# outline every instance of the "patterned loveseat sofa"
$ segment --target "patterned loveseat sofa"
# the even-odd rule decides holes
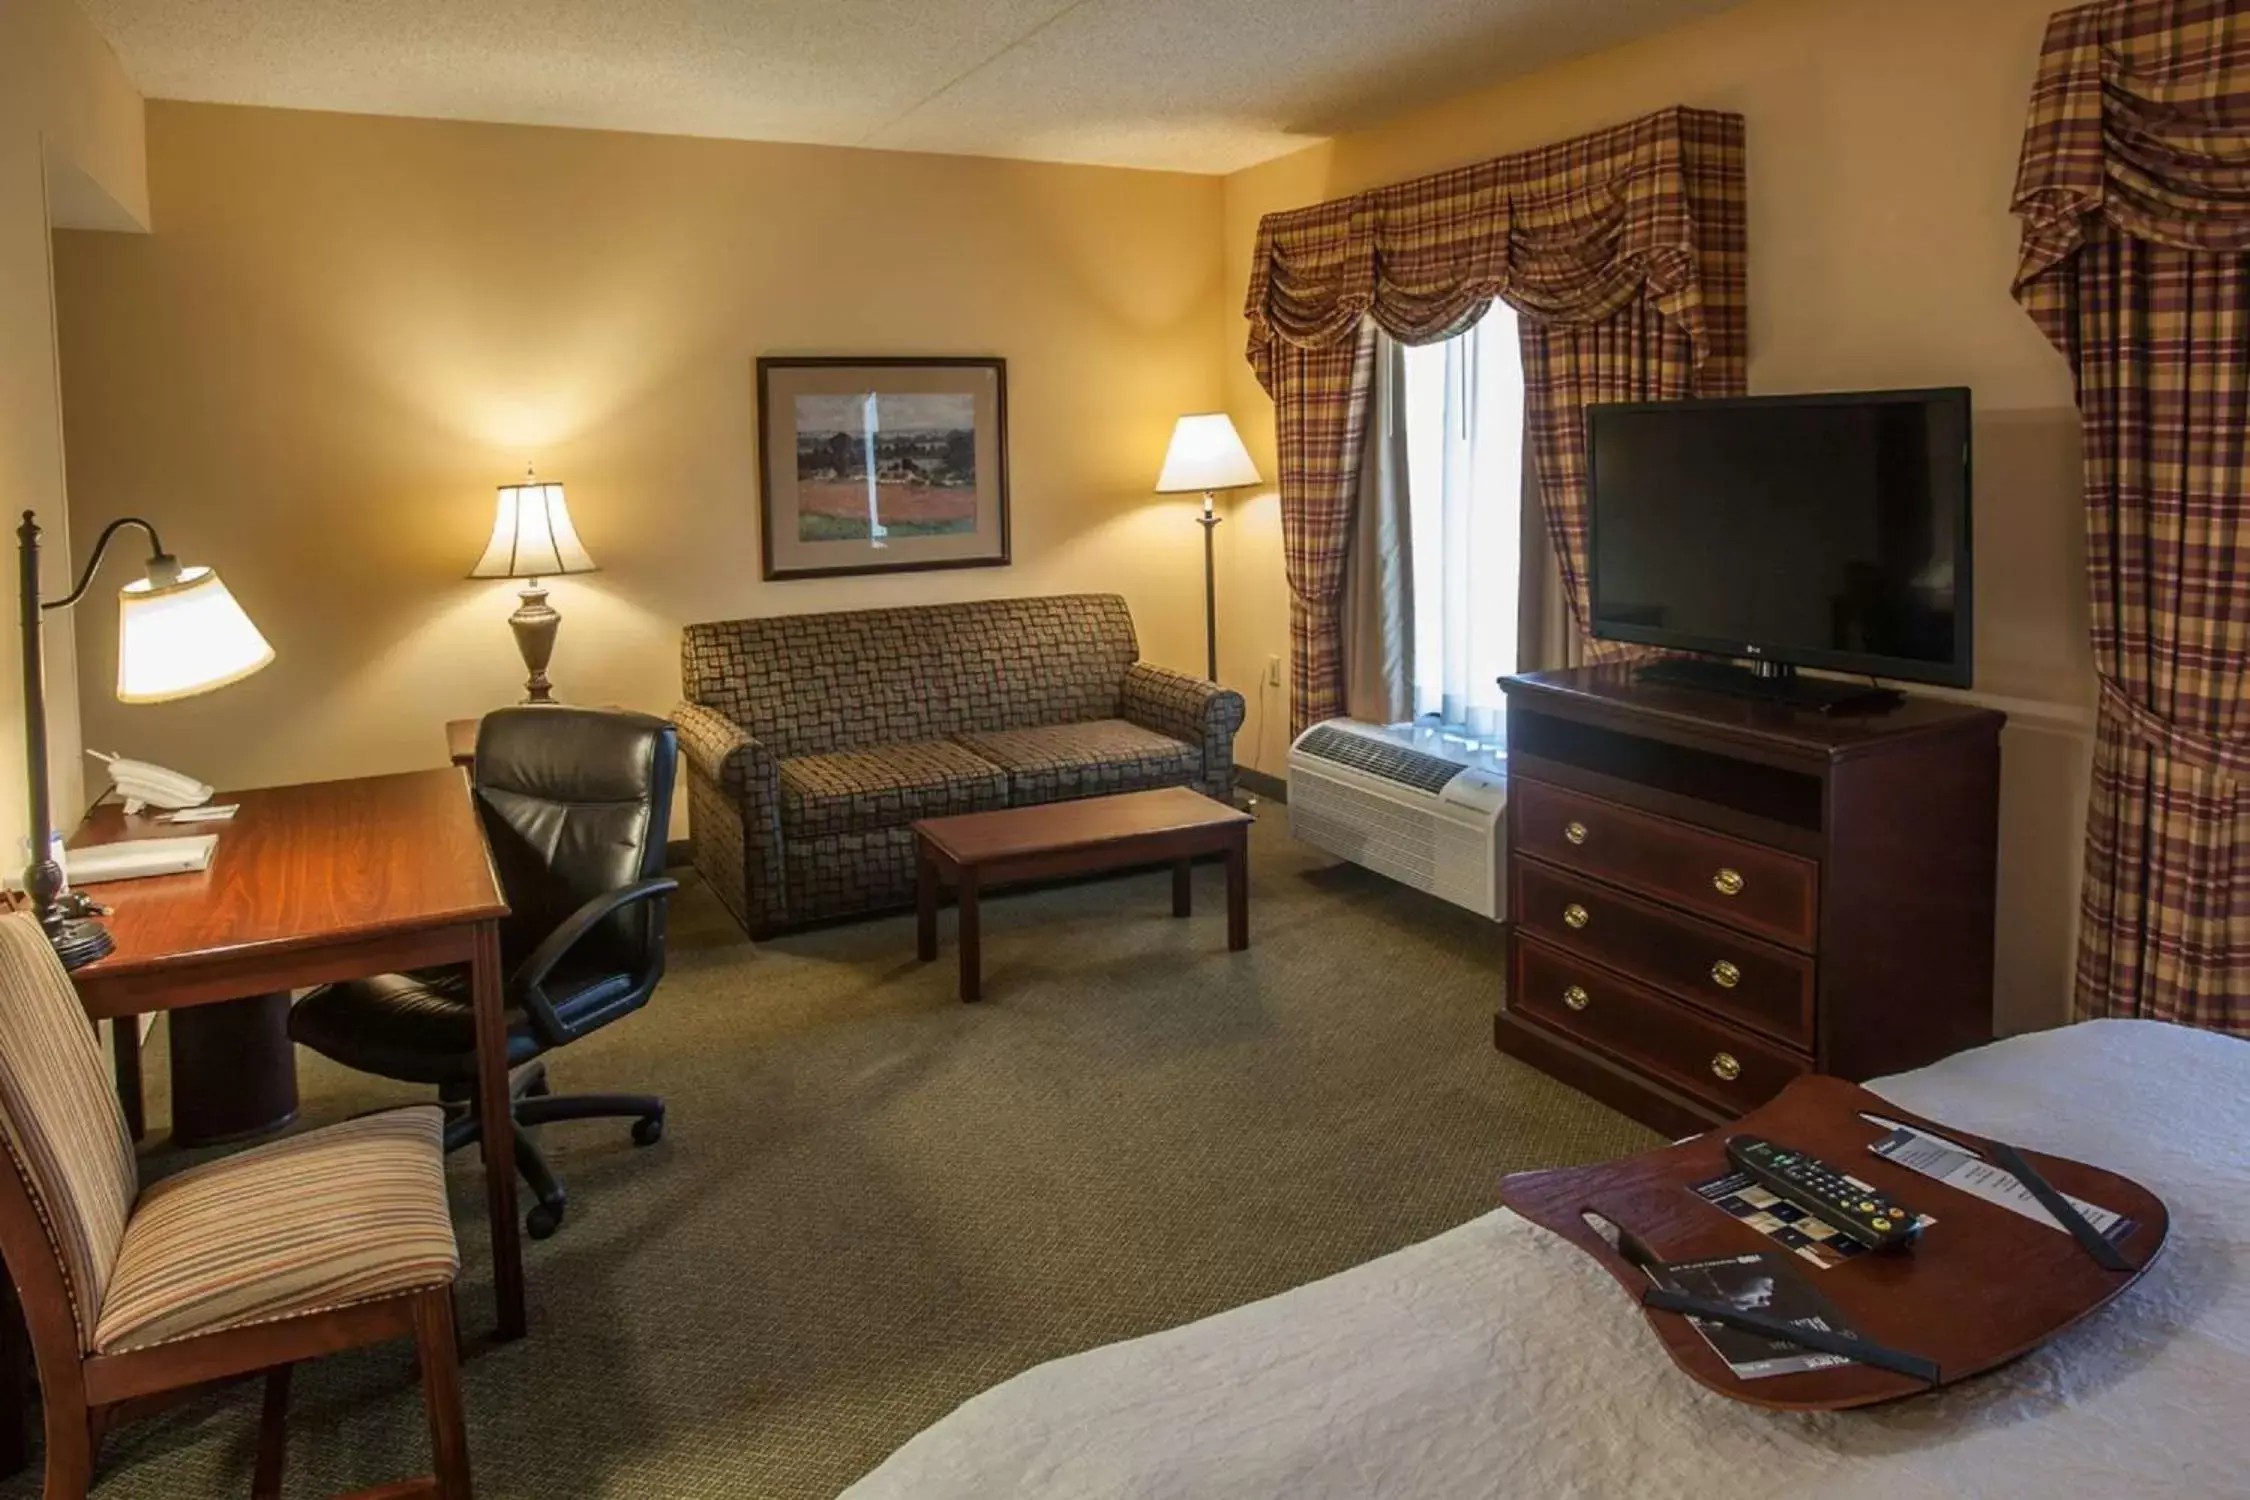
[[[1233,739],[1245,716],[1240,694],[1139,660],[1133,621],[1122,597],[1073,595],[690,624],[683,633],[684,702],[674,715],[686,763],[695,865],[751,935],[911,904],[915,884],[911,823],[920,818],[1175,785],[1230,799],[1234,784]]]

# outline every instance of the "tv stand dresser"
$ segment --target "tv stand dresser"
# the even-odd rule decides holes
[[[1922,697],[1870,714],[1824,713],[1641,680],[1627,664],[1506,678],[1509,793],[1509,987],[1495,1021],[1497,1046],[1661,1131],[1688,1134],[1749,1112],[1806,1071],[1856,1080],[1912,1068],[1991,1040],[2000,713]]]

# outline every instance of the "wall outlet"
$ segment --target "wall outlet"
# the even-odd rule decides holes
[[[1280,655],[1269,656],[1265,677],[1266,686],[1277,687],[1282,686],[1282,659]]]

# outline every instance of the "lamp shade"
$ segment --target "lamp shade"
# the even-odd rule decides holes
[[[1224,411],[1180,416],[1156,487],[1159,493],[1198,492],[1259,484],[1261,477],[1229,417]]]
[[[597,567],[579,540],[565,503],[564,486],[558,482],[540,482],[527,478],[524,483],[499,486],[493,530],[486,549],[469,576],[477,578],[535,578],[595,571]]]
[[[274,660],[274,651],[213,570],[200,566],[181,569],[176,583],[162,584],[143,578],[120,589],[117,698],[127,704],[160,703],[217,689],[252,675]]]

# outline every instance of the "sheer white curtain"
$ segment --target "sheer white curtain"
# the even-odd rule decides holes
[[[1504,703],[1496,680],[1519,669],[1518,626],[1525,392],[1516,313],[1497,301],[1473,328],[1452,340],[1406,350],[1405,402],[1413,564],[1415,713],[1461,727],[1480,740],[1499,736]]]

